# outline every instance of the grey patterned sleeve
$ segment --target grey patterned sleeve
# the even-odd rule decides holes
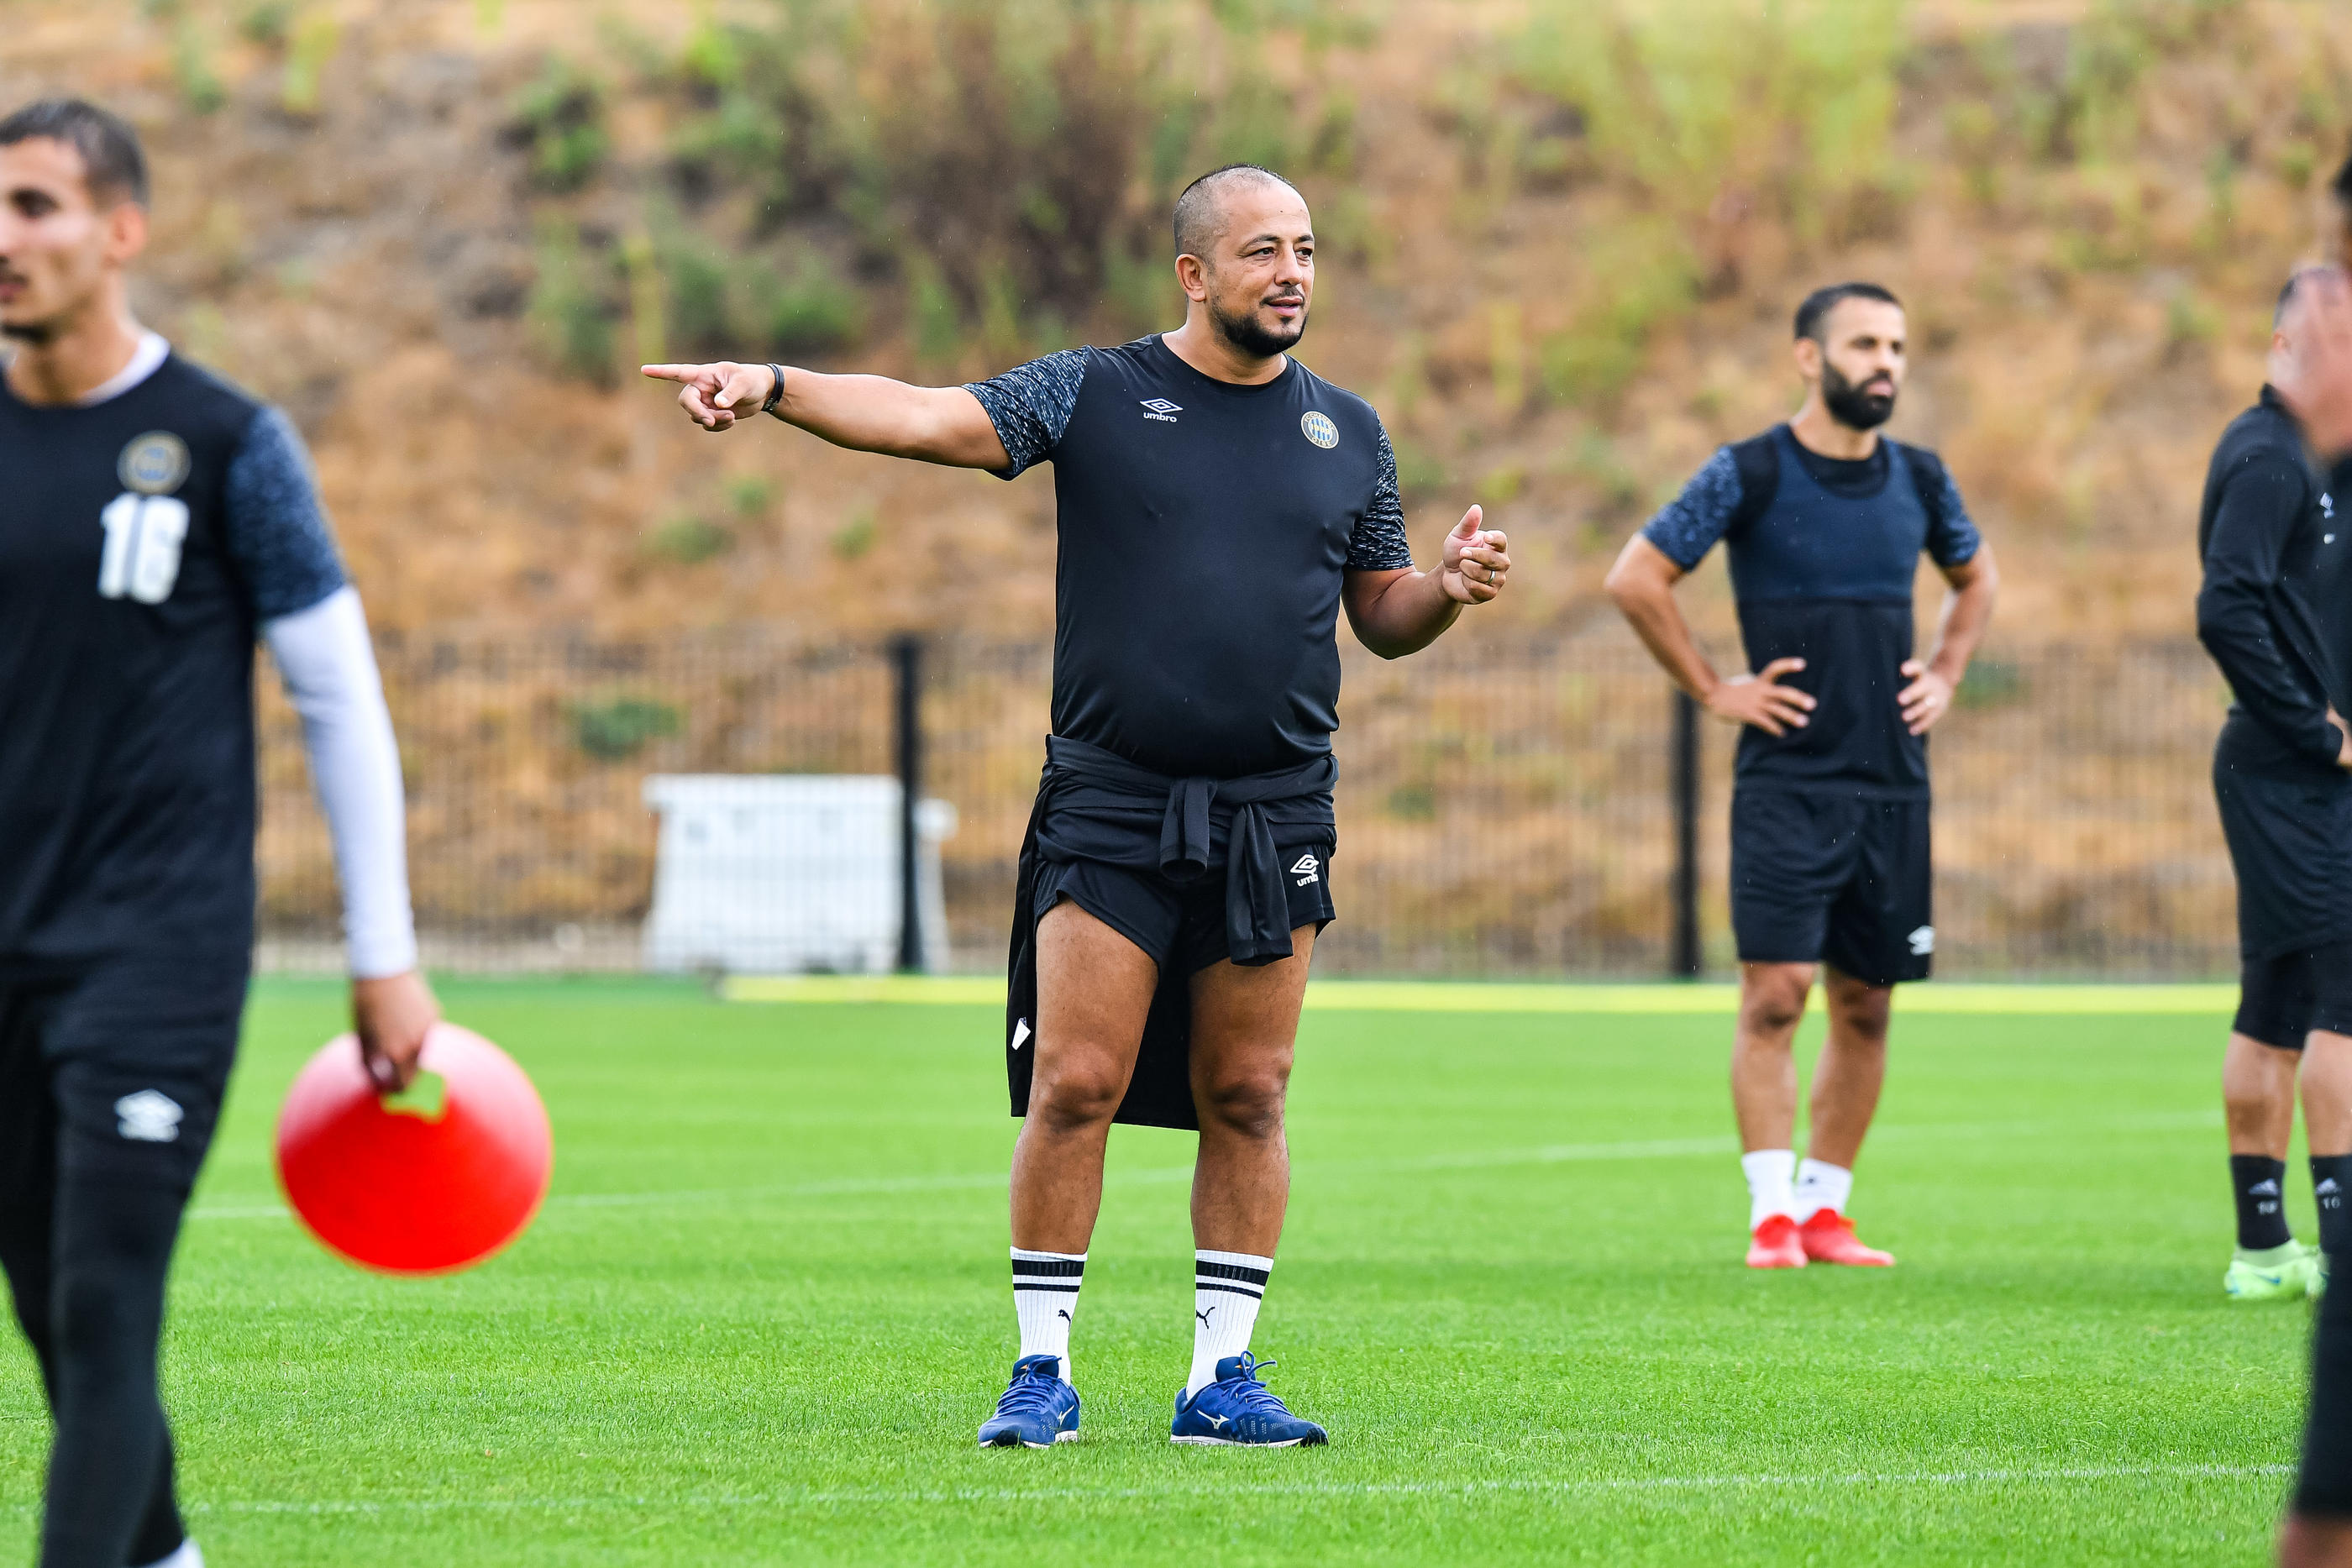
[[[1347,570],[1379,570],[1412,569],[1412,561],[1402,508],[1397,464],[1391,440],[1383,427],[1380,434],[1376,484],[1371,501],[1351,531],[1345,563]]]
[[[1743,489],[1735,456],[1728,447],[1719,448],[1694,476],[1675,499],[1661,509],[1641,530],[1642,536],[1686,572],[1695,568],[1727,529],[1741,502]]]
[[[225,476],[226,549],[246,582],[257,622],[265,623],[314,606],[344,586],[347,580],[327,517],[320,502],[308,455],[298,434],[279,411],[265,406],[254,415]]]
[[[1012,461],[1009,467],[995,473],[1008,481],[1053,454],[1072,416],[1087,366],[1088,350],[1081,348],[1063,350],[1024,364],[984,381],[967,384],[991,419]]]
[[[1931,520],[1927,549],[1932,559],[1940,567],[1956,567],[1972,560],[1981,546],[1981,538],[1949,473],[1937,454],[1911,447],[1906,451],[1912,462],[1926,470],[1920,490]]]

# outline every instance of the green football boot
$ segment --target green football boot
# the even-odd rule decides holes
[[[2324,1269],[2317,1248],[2292,1240],[2279,1247],[2258,1250],[2238,1249],[2222,1281],[2225,1293],[2233,1301],[2248,1301],[2308,1298],[2324,1291]]]

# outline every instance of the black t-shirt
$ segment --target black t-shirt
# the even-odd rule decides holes
[[[1259,386],[1222,382],[1188,366],[1154,336],[1118,348],[1066,350],[971,386],[1012,457],[1006,479],[1046,459],[1055,465],[1059,533],[1053,729],[1166,775],[1227,778],[1288,768],[1329,752],[1340,681],[1336,626],[1345,570],[1410,568],[1392,450],[1371,406],[1290,361],[1278,377]]]
[[[240,956],[250,946],[254,914],[255,742],[251,702],[254,645],[260,623],[309,608],[344,582],[297,437],[278,413],[174,355],[130,389],[90,406],[28,406],[0,386],[0,967],[72,965],[129,952]]]
[[[2352,716],[2352,455],[2336,463],[2322,495],[2322,547],[2315,571],[2316,601],[2329,611],[2322,619],[2329,668],[2326,673],[2331,699],[2337,712]]]
[[[2352,610],[2344,598],[2346,542],[2335,520],[2334,498],[2310,464],[2299,428],[2273,389],[2264,387],[2259,403],[2231,423],[2212,455],[2200,512],[2199,544],[2205,574],[2197,602],[2199,636],[2226,677],[2236,701],[2230,737],[2231,760],[2240,768],[2333,770],[2342,737],[2326,717],[2331,686],[2340,673],[2331,649],[2345,647]]]

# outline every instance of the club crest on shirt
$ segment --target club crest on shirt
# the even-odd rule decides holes
[[[123,449],[118,462],[118,476],[126,489],[147,496],[164,496],[175,491],[189,475],[191,462],[188,448],[179,436],[167,432],[150,432],[135,437]]]
[[[1328,416],[1318,411],[1310,411],[1302,415],[1301,425],[1302,433],[1311,444],[1327,450],[1336,447],[1339,440],[1339,434],[1335,424]]]

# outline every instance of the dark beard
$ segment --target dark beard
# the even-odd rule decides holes
[[[56,336],[56,326],[50,322],[0,324],[0,336],[37,349],[46,347]]]
[[[1210,318],[1220,336],[1235,347],[1260,359],[1269,359],[1292,348],[1303,335],[1307,320],[1306,312],[1302,313],[1295,329],[1286,336],[1271,331],[1260,325],[1255,314],[1228,316],[1211,304]]]
[[[1822,396],[1825,406],[1838,423],[1856,431],[1868,431],[1877,428],[1890,418],[1896,402],[1895,393],[1863,392],[1825,360],[1822,366]]]

